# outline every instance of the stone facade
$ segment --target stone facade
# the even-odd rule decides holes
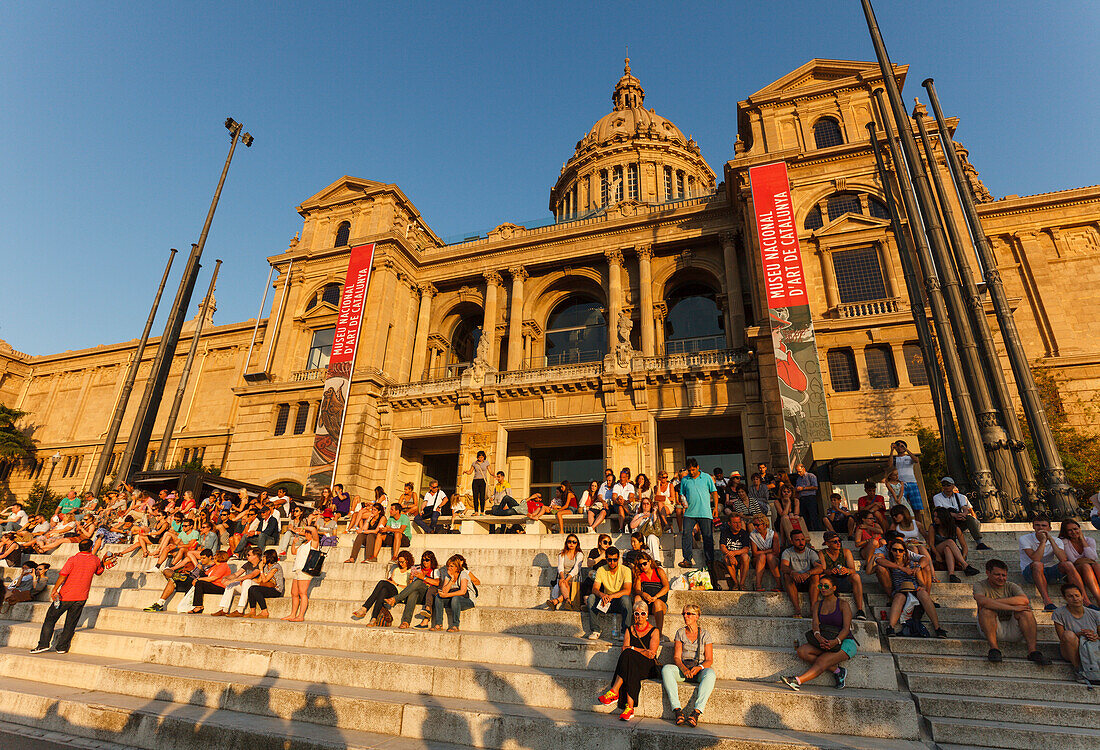
[[[744,467],[786,455],[747,176],[749,166],[782,160],[788,164],[834,439],[852,439],[903,432],[912,416],[930,422],[931,401],[911,345],[917,338],[865,127],[872,117],[870,92],[881,78],[874,63],[815,59],[739,103],[735,150],[719,184],[694,143],[669,121],[642,107],[645,92],[628,68],[613,92],[614,109],[580,141],[549,195],[555,223],[534,228],[505,223],[484,235],[445,245],[397,186],[344,176],[297,207],[304,226],[285,251],[268,258],[276,272],[270,318],[205,328],[167,464],[198,458],[239,479],[263,484],[304,481],[321,394],[325,332],[333,327],[350,246],[373,241],[376,250],[336,477],[357,493],[432,476],[467,492],[470,477],[457,473],[482,449],[520,493],[552,481],[545,467],[564,456],[653,474],[679,466],[689,452],[731,456]],[[969,176],[1030,356],[1065,380],[1073,419],[1091,429],[1085,404],[1100,388],[1100,345],[1087,334],[1100,309],[1100,186],[993,201],[973,169]],[[94,467],[135,341],[52,355],[27,356],[0,345],[0,402],[25,410],[44,458],[60,451],[53,489],[84,488]],[[21,496],[50,470],[48,463],[11,470],[0,487]],[[120,440],[124,442],[157,341],[148,348]],[[177,378],[190,341],[185,332],[172,371]]]

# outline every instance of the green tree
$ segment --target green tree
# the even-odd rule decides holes
[[[40,508],[39,512],[48,517],[52,515],[55,511],[60,502],[61,496],[46,488],[44,484],[36,481],[33,485],[28,497],[27,511],[30,515]]]
[[[220,477],[221,471],[220,467],[213,465],[203,465],[201,458],[187,462],[178,462],[173,468],[177,470],[202,472],[208,474]]]
[[[1050,369],[1033,366],[1032,370],[1054,439],[1055,445],[1062,459],[1068,484],[1075,489],[1082,500],[1100,491],[1100,479],[1096,470],[1100,463],[1100,442],[1095,435],[1087,434],[1070,424],[1066,406],[1067,397],[1077,401],[1076,405],[1087,413],[1096,411],[1091,405],[1081,404],[1078,398],[1064,395],[1060,380]],[[1038,473],[1037,457],[1033,440],[1024,418],[1020,414],[1019,419],[1025,435],[1025,443]]]
[[[18,428],[16,424],[27,413],[0,404],[0,464],[7,465],[13,465],[20,462],[29,462],[34,458],[36,450],[35,440],[26,432]]]

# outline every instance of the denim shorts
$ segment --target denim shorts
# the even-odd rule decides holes
[[[920,492],[919,485],[915,482],[906,482],[904,485],[904,492],[905,498],[909,503],[913,510],[922,510],[924,506]]]
[[[1045,577],[1048,583],[1053,583],[1061,580],[1065,578],[1065,574],[1061,569],[1057,563],[1050,566],[1044,566]],[[1025,581],[1032,584],[1034,583],[1033,574],[1033,568],[1030,565],[1021,572]]]

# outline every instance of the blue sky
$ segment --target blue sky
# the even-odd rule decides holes
[[[254,317],[267,273],[266,257],[283,251],[301,223],[293,207],[343,174],[398,183],[440,236],[483,232],[499,223],[546,217],[549,190],[579,137],[611,107],[610,94],[629,44],[633,70],[647,91],[646,103],[695,137],[716,173],[732,155],[736,102],[814,57],[874,60],[859,3],[781,2],[762,3],[231,3],[4,3],[0,8],[0,273],[0,336],[22,352],[44,354],[134,338],[139,334],[170,246],[186,251],[197,239],[228,143],[222,120],[233,115],[256,137],[254,148],[238,152],[209,238],[196,304],[216,258],[221,258],[216,323]],[[1100,183],[1100,152],[1095,143],[1095,123],[1100,121],[1100,4],[1093,2],[879,2],[876,9],[893,60],[911,65],[907,104],[925,77],[934,76],[946,111],[963,119],[958,134],[993,194],[1029,194]],[[172,296],[184,261],[179,258],[170,281]],[[165,304],[153,330],[163,329]]]

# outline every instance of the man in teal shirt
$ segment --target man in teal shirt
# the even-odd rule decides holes
[[[678,567],[685,568],[695,567],[692,561],[693,553],[693,531],[698,526],[702,537],[704,556],[708,568],[712,568],[714,561],[713,536],[713,516],[718,494],[713,478],[708,474],[700,472],[696,458],[689,458],[687,462],[688,476],[681,479],[678,491],[681,497],[688,505],[684,513],[682,532],[682,545],[683,559]]]
[[[399,502],[390,504],[390,512],[386,522],[386,530],[376,534],[375,547],[370,561],[374,561],[385,544],[392,543],[393,561],[396,561],[398,553],[402,547],[409,547],[411,540],[411,523],[409,518],[404,512]]]
[[[71,489],[60,503],[59,508],[59,513],[68,513],[73,511],[81,506],[81,501],[77,496],[76,492]]]

